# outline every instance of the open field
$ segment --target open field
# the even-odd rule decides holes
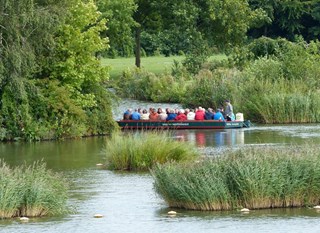
[[[167,71],[165,70],[170,70],[175,59],[176,60],[180,62],[186,57],[182,56],[172,56],[170,57],[158,56],[156,57],[142,57],[141,60],[141,66],[148,71],[158,74]],[[135,60],[134,56],[129,58],[116,58],[114,59],[104,58],[101,60],[103,65],[108,66],[110,66],[110,77],[111,79],[115,78],[121,74],[124,70],[134,68],[135,66]],[[211,60],[219,60],[226,59],[226,56],[222,54],[218,54],[213,56],[212,56],[208,59]]]

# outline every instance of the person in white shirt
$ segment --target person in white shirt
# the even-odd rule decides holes
[[[142,112],[141,116],[141,120],[149,120],[149,115],[146,109],[145,108]]]
[[[191,108],[189,112],[187,115],[187,120],[195,120],[195,114],[193,110]]]

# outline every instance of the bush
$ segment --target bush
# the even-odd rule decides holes
[[[0,218],[9,218],[22,216],[37,217],[49,215],[55,215],[67,213],[69,211],[66,205],[67,197],[67,182],[58,174],[46,169],[44,162],[36,162],[30,166],[24,165],[14,168],[10,168],[2,159],[0,162]]]
[[[187,87],[185,97],[182,102],[184,106],[191,107],[196,107],[200,106],[216,108],[222,106],[226,99],[236,100],[237,99],[235,95],[237,86],[235,80],[236,75],[237,77],[237,71],[229,69],[220,69],[213,72],[206,70],[201,70],[197,76],[193,79]]]
[[[320,190],[320,149],[316,146],[305,145],[301,147],[295,146],[284,148],[274,148],[270,147],[258,148],[245,148],[234,151],[230,151],[224,156],[218,157],[211,160],[207,159],[197,164],[174,164],[158,165],[151,171],[155,181],[154,184],[156,191],[160,194],[170,207],[175,207],[198,210],[230,210],[245,207],[251,209],[311,206],[319,204],[320,199],[318,194]]]
[[[156,163],[162,164],[171,161],[184,161],[193,160],[197,155],[195,149],[192,145],[185,142],[177,141],[173,139],[169,132],[153,131],[145,132],[129,133],[128,135],[114,134],[107,141],[105,149],[107,164],[108,168],[114,170],[147,170],[154,166]]]
[[[151,101],[156,102],[180,102],[183,97],[187,83],[186,83],[184,77],[176,78],[168,74],[156,75],[152,73],[146,71],[142,69],[137,69],[133,70],[129,70],[123,73],[119,80],[117,84],[117,93],[124,97],[129,98]]]

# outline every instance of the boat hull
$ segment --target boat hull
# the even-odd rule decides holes
[[[120,120],[122,121],[117,121],[118,125],[123,129],[221,129],[238,128],[249,127],[250,123],[247,121],[223,121],[209,120],[199,121],[195,120],[191,121],[156,121],[144,120],[146,121],[140,120]]]

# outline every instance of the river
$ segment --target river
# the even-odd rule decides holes
[[[29,222],[23,223],[18,219],[0,220],[0,232],[10,233],[21,232],[25,233],[44,232],[56,233],[69,232],[79,233],[104,232],[182,232],[223,232],[227,233],[242,232],[263,232],[267,233],[276,232],[320,232],[320,213],[313,209],[304,208],[290,209],[256,210],[246,214],[235,211],[221,212],[211,212],[189,211],[177,209],[169,209],[166,204],[153,190],[153,178],[147,173],[128,173],[107,171],[95,164],[104,163],[104,147],[107,137],[93,137],[74,140],[54,141],[31,143],[23,143],[17,142],[0,144],[0,157],[13,166],[26,162],[27,163],[42,159],[46,162],[49,169],[63,173],[70,182],[70,196],[69,205],[75,208],[77,212],[65,216],[38,218],[31,218]],[[195,144],[202,152],[211,155],[222,152],[227,148],[232,147],[269,145],[274,146],[309,143],[320,143],[320,124],[310,125],[255,125],[251,128],[214,131],[215,130],[190,130],[176,131],[173,136],[179,140],[185,140]],[[173,217],[166,215],[169,210],[175,210],[178,214]],[[118,111],[119,114],[115,113],[115,119],[125,108],[122,102]],[[93,218],[96,213],[103,214],[104,218]],[[141,102],[135,102],[143,107]]]

